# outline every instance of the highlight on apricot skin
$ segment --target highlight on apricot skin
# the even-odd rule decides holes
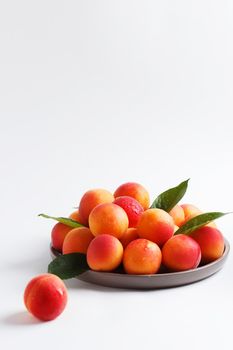
[[[139,238],[137,231],[137,229],[135,228],[128,228],[127,230],[121,238],[120,241],[122,244],[124,248],[132,241]]]
[[[185,220],[185,216],[183,208],[179,205],[178,204],[174,206],[169,213],[169,215],[173,218],[174,222],[174,224],[178,226],[179,227],[183,224]]]
[[[57,223],[53,228],[51,234],[51,244],[53,248],[61,252],[62,250],[63,243],[66,236],[72,229],[73,228],[62,223]]]
[[[91,232],[89,228],[85,227],[79,227],[71,230],[64,239],[63,246],[62,250],[63,254],[76,253],[74,252],[86,254],[88,247],[90,243],[94,237]]]
[[[202,259],[202,263],[206,264],[211,262],[219,258],[223,255],[224,249],[224,238],[222,234],[217,228],[209,226],[204,226],[193,232],[190,235],[199,245],[201,249]]]
[[[155,209],[149,209],[143,212],[139,221],[137,228],[138,233],[139,237],[147,239],[156,243],[161,247],[167,240],[173,236],[174,232],[174,223],[172,217],[168,213],[161,209],[153,208]]]
[[[128,228],[128,218],[126,212],[119,206],[113,203],[104,203],[106,204],[101,204],[95,207],[92,211],[89,216],[89,226],[91,231],[94,236],[97,236],[103,234],[107,234],[112,235],[120,239]]]
[[[199,264],[201,259],[201,250],[199,244],[192,238],[186,235],[182,234],[178,234],[169,239],[164,245],[162,249],[162,264],[170,270],[173,271],[183,271],[196,268]]]
[[[58,277],[52,274],[47,273],[34,277],[27,285],[25,289],[24,296],[24,302],[27,309],[30,313],[40,320],[45,321],[49,321],[54,319],[60,315],[63,311],[67,303],[67,291],[65,285],[62,280]]]
[[[131,197],[127,196],[122,196],[116,198],[113,203],[119,205],[126,213],[128,217],[129,223],[129,227],[136,227],[142,214],[144,210],[140,203],[135,199]]]
[[[129,243],[125,249],[123,257],[123,265],[126,273],[131,274],[155,274],[159,269],[161,264],[162,256],[161,251],[158,245],[146,239],[139,238]]]
[[[81,199],[79,206],[79,213],[80,223],[81,223],[86,226],[88,225],[88,219],[91,212],[97,205],[105,203],[110,203],[114,201],[114,196],[108,191],[104,189],[94,189],[86,192]]]
[[[133,198],[137,200],[142,206],[144,210],[148,209],[150,205],[150,199],[148,191],[141,185],[137,183],[133,182],[127,182],[129,183],[125,183],[118,187],[114,193],[114,196],[115,198],[123,196],[128,196]]]
[[[119,240],[115,237],[111,235],[106,234],[102,234],[94,238],[91,242],[88,248],[87,253],[87,262],[90,268],[95,271],[112,271],[116,269],[121,263],[123,255],[123,247]]]

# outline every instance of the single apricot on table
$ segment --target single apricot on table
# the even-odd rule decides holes
[[[94,189],[86,192],[82,197],[80,201],[79,208],[79,215],[80,223],[86,226],[88,225],[88,219],[91,212],[97,205],[105,203],[110,203],[114,201],[114,196],[108,191],[104,189]]]
[[[92,210],[89,216],[89,226],[91,231],[94,236],[97,236],[103,234],[108,234],[120,239],[128,228],[128,218],[126,212],[119,206],[113,203],[105,203],[97,206]]]
[[[137,200],[142,206],[144,210],[148,209],[150,205],[150,199],[148,191],[141,185],[137,183],[133,182],[127,182],[129,183],[125,183],[118,187],[114,193],[114,196],[115,198],[123,196],[128,196],[133,198]]]
[[[178,234],[169,239],[164,245],[162,249],[162,264],[170,270],[173,271],[183,271],[196,268],[199,264],[201,259],[201,250],[199,244],[192,238],[186,235],[182,234]]]
[[[53,248],[61,252],[62,250],[63,243],[66,236],[73,228],[62,223],[57,223],[53,228],[51,234],[51,244]]]
[[[95,271],[112,271],[117,268],[120,264],[122,260],[123,254],[123,247],[119,240],[115,237],[111,235],[106,234],[102,234],[94,238],[91,242],[88,248],[87,253],[87,262],[90,268]]]
[[[113,203],[119,205],[126,213],[128,217],[129,223],[129,227],[136,227],[140,218],[140,217],[144,210],[140,203],[135,199],[131,197],[127,196],[122,196],[116,198]]]
[[[62,252],[63,254],[76,253],[74,252],[86,254],[88,247],[90,243],[94,237],[91,232],[89,228],[85,227],[79,227],[71,230],[66,236],[63,243]]]
[[[204,226],[192,232],[190,235],[200,246],[201,249],[202,259],[201,259],[204,264],[211,262],[221,257],[224,251],[224,238],[221,232],[216,228],[209,226]]]
[[[159,269],[161,264],[162,256],[161,251],[158,245],[146,239],[139,238],[129,243],[125,249],[123,257],[123,265],[126,273],[131,274],[155,274]]]
[[[27,284],[24,293],[24,302],[26,307],[29,312],[37,318],[43,321],[47,321],[52,320],[59,316],[63,311],[67,303],[67,292],[66,287],[64,283],[60,278],[55,275],[46,273],[35,277]]]
[[[139,237],[147,239],[157,244],[161,247],[167,240],[173,236],[174,232],[174,223],[172,217],[168,213],[161,209],[153,208],[154,209],[149,209],[143,212],[139,221],[137,228],[138,233]]]

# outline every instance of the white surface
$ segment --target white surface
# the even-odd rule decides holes
[[[118,1],[12,1],[0,2],[0,119],[0,165],[1,237],[0,254],[1,258],[0,321],[1,345],[5,349],[21,348],[26,349],[56,348],[101,349],[140,349],[145,348],[168,349],[230,349],[232,345],[233,285],[233,259],[231,254],[223,270],[211,278],[199,283],[175,289],[145,292],[108,289],[75,281],[66,282],[69,288],[69,304],[61,317],[51,323],[39,323],[26,313],[22,300],[23,290],[30,278],[45,271],[50,260],[48,250],[50,231],[53,223],[36,216],[41,212],[57,215],[68,215],[77,204],[83,192],[89,188],[102,187],[112,190],[125,181],[138,181],[149,189],[151,197],[191,176],[190,189],[184,201],[193,203],[206,210],[232,211],[233,147],[232,129],[233,64],[233,6],[231,1]],[[232,245],[232,216],[219,220],[219,226]]]

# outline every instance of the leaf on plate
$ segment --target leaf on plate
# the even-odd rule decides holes
[[[48,273],[51,273],[56,275],[62,279],[67,279],[75,277],[80,274],[90,269],[89,268],[89,267],[86,260],[86,256],[85,254],[77,253],[73,253],[69,254],[61,255],[54,259],[48,266]]]
[[[185,181],[184,181],[177,186],[169,189],[166,191],[160,194],[153,202],[150,208],[157,208],[162,209],[168,212],[180,201],[186,192],[188,185],[188,183],[189,179]]]
[[[207,213],[201,214],[192,218],[180,227],[175,233],[175,235],[180,234],[184,234],[188,235],[192,232],[196,230],[201,227],[206,225],[212,221],[217,219],[225,215],[229,214],[230,213],[214,212],[209,212]]]
[[[44,214],[40,214],[37,216],[41,216],[41,217],[55,220],[66,225],[74,228],[78,227],[82,227],[85,226],[80,223],[70,218],[60,217],[55,217]]]

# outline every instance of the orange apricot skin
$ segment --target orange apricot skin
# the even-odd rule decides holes
[[[90,268],[95,271],[112,271],[118,267],[121,263],[123,255],[123,247],[119,240],[115,237],[111,235],[106,234],[102,234],[94,238],[91,242],[88,248],[87,253],[87,262]]]
[[[201,259],[201,250],[199,244],[195,240],[190,237],[183,234],[178,234],[169,239],[164,245],[162,249],[162,264],[170,270],[173,271],[183,271],[196,268],[199,264]]]
[[[27,285],[24,292],[24,302],[27,309],[31,314],[37,318],[42,321],[49,321],[54,319],[60,315],[63,311],[67,303],[67,291],[64,282],[58,277],[52,274],[47,273],[34,277]]]
[[[136,227],[139,221],[140,217],[144,210],[140,203],[135,199],[131,197],[127,196],[122,196],[116,198],[113,203],[118,205],[123,209],[124,209],[128,217],[129,223],[129,227]]]
[[[184,212],[185,220],[186,222],[188,217],[190,218],[198,215],[202,213],[202,211],[198,208],[195,206],[191,204],[182,204],[179,206],[181,206]]]
[[[148,191],[141,185],[137,183],[133,182],[127,182],[129,183],[125,183],[118,187],[114,193],[114,196],[115,198],[123,196],[128,196],[133,198],[137,200],[142,206],[144,210],[148,209],[150,205],[150,199]]]
[[[161,251],[157,244],[146,239],[139,238],[133,241],[128,244],[124,251],[123,260],[123,265],[125,270],[127,274],[155,274],[159,269],[161,264],[162,256]]]
[[[188,217],[187,215],[183,223],[184,224],[186,223],[193,218],[203,213],[201,212],[193,212],[193,214],[190,214]],[[217,228],[217,226],[215,222],[213,221],[210,222],[204,226],[211,227]]]
[[[66,236],[63,243],[62,252],[63,254],[76,253],[74,252],[86,254],[88,247],[90,243],[94,237],[91,232],[89,228],[85,227],[79,227],[71,230]]]
[[[61,252],[62,250],[63,243],[66,236],[72,229],[73,228],[62,223],[57,223],[53,228],[51,234],[51,244],[53,248]]]
[[[114,201],[114,198],[112,194],[108,191],[104,189],[94,189],[86,192],[81,199],[79,206],[79,215],[80,223],[81,223],[87,227],[88,223],[89,216],[91,212],[97,205],[105,203],[110,203]]]
[[[222,234],[217,228],[209,226],[204,226],[193,232],[189,235],[200,245],[202,257],[202,263],[204,264],[209,263],[221,257],[224,251],[224,238]]]
[[[94,236],[97,236],[103,234],[109,234],[114,236],[119,239],[121,238],[128,228],[128,218],[126,212],[119,206],[113,203],[105,203],[97,206],[93,209],[89,216],[89,226],[91,231]]]
[[[169,238],[171,238],[174,233],[174,223],[172,218],[166,211],[159,209],[155,208],[153,209],[149,209],[143,212],[139,221],[137,228],[138,234],[140,238],[144,238],[152,241],[157,244],[161,247]]]
[[[217,226],[215,222],[213,221],[212,221],[206,225],[204,226],[214,227],[212,228],[217,228]]]
[[[70,218],[80,223],[82,223],[80,221],[79,210],[76,210],[70,214],[69,217]]]
[[[124,249],[131,241],[132,241],[139,238],[137,231],[137,229],[135,228],[128,228],[127,230],[121,238],[120,241],[122,244]]]
[[[171,210],[169,213],[170,217],[171,215],[174,221],[174,224],[179,227],[183,224],[185,220],[185,216],[183,208],[179,205],[175,205]]]

